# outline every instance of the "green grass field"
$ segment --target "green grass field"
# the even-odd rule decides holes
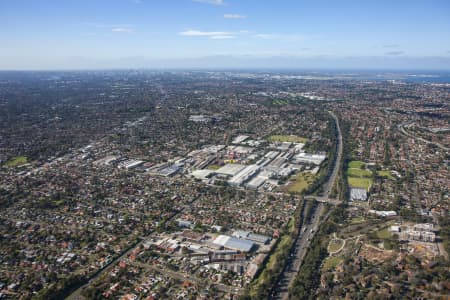
[[[65,200],[61,199],[59,200],[54,200],[53,202],[56,206],[60,206],[64,204],[65,202]]]
[[[309,140],[306,138],[293,135],[273,135],[268,138],[269,141],[278,142],[292,142],[301,143],[305,143]]]
[[[354,168],[349,168],[347,171],[347,176],[352,177],[365,177],[369,178],[372,176],[372,172],[369,171],[364,169]]]
[[[310,173],[299,173],[291,177],[291,183],[288,184],[287,189],[288,192],[299,193],[301,192],[314,182],[316,176]]]
[[[359,188],[363,188],[367,190],[369,189],[369,188],[372,184],[372,179],[368,178],[362,178],[352,177],[348,177],[348,182],[351,187]]]
[[[348,166],[348,168],[356,168],[360,169],[364,167],[365,165],[365,163],[361,161],[351,161]]]
[[[24,156],[17,156],[19,157],[15,157],[7,161],[5,164],[8,167],[14,167],[22,165],[27,163],[28,162],[28,158]]]
[[[342,258],[338,257],[328,257],[324,263],[323,268],[325,270],[331,270],[335,269],[338,264],[342,261]]]
[[[394,178],[391,173],[390,171],[386,170],[381,170],[377,172],[378,175],[382,177],[387,177],[385,178],[391,179],[393,180]]]
[[[212,164],[208,165],[207,169],[212,170],[216,170],[220,168],[220,166],[216,164]]]
[[[285,105],[289,104],[289,101],[287,100],[276,99],[278,100],[273,100],[272,103],[272,105]]]
[[[356,224],[361,223],[365,221],[365,218],[361,216],[357,216],[359,217],[355,217],[350,220],[351,225],[352,224]]]
[[[391,233],[389,232],[388,228],[383,228],[385,229],[381,230],[376,233],[378,237],[378,238],[383,239],[389,239],[391,237]]]
[[[351,161],[348,166],[346,173],[348,180],[349,185],[352,187],[369,189],[372,184],[372,172],[368,170],[364,169],[365,165],[365,163],[361,161]]]
[[[289,232],[293,232],[295,228],[295,221],[294,217],[291,217],[288,223],[288,230]]]
[[[331,240],[329,244],[329,250],[330,252],[334,252],[340,249],[340,248],[343,244],[343,240],[337,240],[335,241]]]

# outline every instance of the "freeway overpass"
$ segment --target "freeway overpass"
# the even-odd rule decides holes
[[[294,282],[295,278],[299,271],[304,258],[315,233],[318,231],[321,221],[327,219],[328,215],[321,219],[325,210],[325,203],[328,203],[336,205],[340,203],[340,201],[329,197],[341,167],[342,154],[343,150],[343,143],[339,120],[333,112],[329,111],[328,112],[334,120],[336,126],[337,142],[336,157],[333,163],[334,163],[333,169],[327,181],[323,184],[324,196],[316,196],[310,195],[305,197],[305,200],[310,200],[319,202],[310,216],[310,222],[302,225],[297,236],[285,267],[270,295],[268,299],[288,299],[289,295],[289,289]]]

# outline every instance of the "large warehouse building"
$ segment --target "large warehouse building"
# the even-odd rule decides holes
[[[219,245],[229,249],[235,250],[243,252],[248,252],[252,250],[255,244],[253,242],[232,237],[225,235],[219,235],[213,242],[213,244]]]

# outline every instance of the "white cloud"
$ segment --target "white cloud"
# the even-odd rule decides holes
[[[224,14],[224,18],[227,19],[246,19],[247,17],[243,15],[235,14]]]
[[[115,27],[111,29],[112,32],[123,33],[132,33],[133,31],[133,29],[129,27]]]
[[[301,41],[306,39],[306,36],[298,34],[279,34],[257,33],[253,33],[249,31],[245,30],[233,31],[206,31],[191,29],[187,29],[183,31],[177,33],[181,36],[192,37],[202,37],[214,39],[231,39],[236,38],[240,36],[246,36],[255,38],[259,39],[270,40],[275,40],[289,42],[296,42]]]
[[[229,38],[233,36],[234,37],[233,33],[229,32],[217,31],[207,31],[191,30],[187,30],[185,31],[179,32],[179,35],[183,36],[196,37],[208,37],[216,39],[225,38]]]
[[[272,34],[255,34],[254,37],[262,39],[272,39],[276,36]]]
[[[216,36],[210,36],[211,39],[232,39],[236,38],[236,36],[230,35],[218,35]]]
[[[305,36],[298,34],[275,34],[259,33],[261,34],[257,34],[253,35],[255,38],[269,40],[278,40],[294,42],[295,41],[300,41],[305,39]]]
[[[193,0],[193,2],[206,3],[206,4],[219,5],[223,5],[226,3],[222,0]]]

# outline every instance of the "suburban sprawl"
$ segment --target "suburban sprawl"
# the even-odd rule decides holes
[[[305,72],[206,71],[129,71],[44,72],[0,72],[0,273],[0,299],[381,299],[446,299],[450,293],[450,84],[409,80],[413,74],[367,73],[358,74]]]

